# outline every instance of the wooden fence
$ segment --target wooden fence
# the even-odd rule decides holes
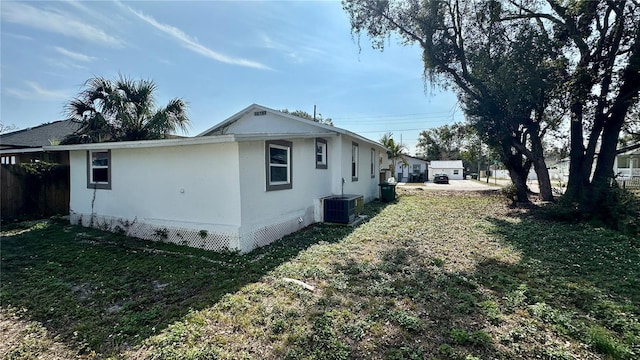
[[[1,165],[0,172],[0,189],[1,199],[0,216],[2,220],[29,219],[46,217],[60,214],[66,216],[69,212],[70,189],[69,184],[69,165],[58,165],[46,164],[40,165],[26,164],[24,165]]]

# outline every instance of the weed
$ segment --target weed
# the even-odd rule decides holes
[[[395,311],[391,313],[391,318],[397,322],[400,326],[408,331],[419,331],[423,329],[424,325],[423,321],[419,318],[408,313],[404,311]]]
[[[455,343],[461,345],[471,344],[476,346],[487,347],[492,343],[492,337],[484,331],[480,330],[469,333],[466,330],[455,328],[451,330],[450,335],[451,340]]]
[[[462,345],[469,343],[470,339],[470,336],[467,331],[462,329],[455,328],[450,331],[450,337],[453,342],[457,344]]]
[[[478,305],[484,315],[488,317],[490,322],[494,325],[497,325],[501,323],[503,319],[503,316],[500,310],[499,306],[496,301],[491,300],[487,300],[479,303]]]
[[[513,311],[524,303],[527,298],[526,294],[527,288],[526,284],[520,284],[517,288],[513,290],[508,292],[505,296],[504,301],[505,306],[509,311]]]
[[[159,241],[166,241],[168,238],[168,229],[166,228],[157,228],[159,229],[154,229],[153,234]]]
[[[595,350],[614,359],[623,359],[627,358],[631,355],[631,351],[622,343],[615,339],[607,329],[599,326],[593,326],[588,329],[587,335],[589,344],[594,347]]]
[[[431,260],[431,264],[434,266],[441,268],[444,266],[445,261],[443,259],[439,258],[432,258]]]
[[[319,315],[315,318],[311,332],[311,333],[308,337],[308,346],[310,351],[316,359],[333,359],[337,360],[349,358],[350,351],[348,346],[340,340],[335,331],[334,324],[334,312],[328,312]]]
[[[418,360],[424,358],[424,350],[422,346],[401,346],[403,347],[389,349],[385,354],[385,359],[390,360]]]

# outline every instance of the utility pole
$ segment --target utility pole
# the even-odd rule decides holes
[[[314,108],[313,119],[314,123],[316,120],[316,106],[314,103]]]

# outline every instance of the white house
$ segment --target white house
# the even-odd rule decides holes
[[[245,252],[272,242],[313,223],[323,220],[323,198],[333,195],[350,194],[360,195],[365,202],[377,198],[381,157],[386,164],[386,151],[382,145],[345,130],[304,119],[254,104],[199,135],[191,138],[86,144],[48,147],[49,151],[69,150],[71,175],[70,218],[72,223],[97,227],[146,239],[166,241],[213,250],[237,250]]]
[[[464,169],[462,160],[447,160],[445,161],[431,161],[429,167],[428,171],[429,181],[432,181],[435,174],[448,174],[449,179],[456,180],[462,180],[464,177],[463,171]]]
[[[619,180],[626,180],[636,178],[640,178],[640,142],[620,149],[618,149],[614,164],[614,173]]]
[[[394,173],[398,182],[422,182],[426,181],[427,177],[427,173],[428,167],[429,162],[423,159],[407,155],[403,155],[404,161],[400,160],[396,161],[396,169]]]

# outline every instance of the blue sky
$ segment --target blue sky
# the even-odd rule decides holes
[[[275,109],[303,110],[312,113],[314,104],[321,116],[333,118],[334,125],[376,140],[389,130],[413,152],[420,130],[464,120],[453,93],[424,87],[420,48],[400,45],[395,39],[390,39],[384,52],[371,49],[369,38],[352,38],[348,17],[338,1],[137,1],[133,2],[107,1],[1,1],[1,27],[0,122],[24,128],[63,118],[63,106],[82,89],[83,82],[94,75],[114,79],[119,73],[134,78],[153,79],[156,84],[158,105],[164,105],[170,98],[179,97],[187,100],[192,124],[189,135],[194,136],[254,102]]]

